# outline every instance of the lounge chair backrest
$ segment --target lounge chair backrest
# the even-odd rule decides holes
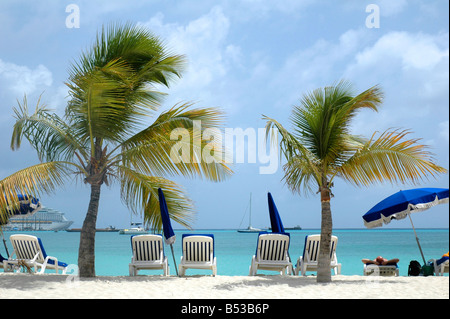
[[[310,235],[305,237],[305,243],[303,253],[303,259],[309,261],[314,261],[312,262],[318,261],[320,249],[320,243],[321,235]],[[336,236],[332,236],[330,245],[331,245],[330,253],[330,257],[332,260],[335,253],[336,248],[338,239]]]
[[[162,237],[161,235],[138,235],[136,236],[132,236],[131,240],[133,255],[135,261],[151,261],[160,260],[164,257],[164,253]]]
[[[286,260],[287,253],[288,251],[290,238],[288,234],[278,234],[269,233],[265,234],[260,234],[258,238],[257,252],[256,255],[257,260],[262,261],[282,261]]]
[[[214,255],[214,235],[194,235],[184,234],[182,238],[182,243],[183,255],[187,263],[188,262],[212,262]]]
[[[24,235],[11,235],[10,238],[14,251],[16,255],[16,259],[32,260],[36,257],[35,261],[38,262],[43,263],[45,258],[45,251],[43,251],[42,246],[40,239],[35,236],[29,235]]]
[[[436,263],[438,265],[442,265],[440,264],[447,263],[448,265],[449,261],[449,257],[445,256],[443,256],[443,257],[437,260]]]

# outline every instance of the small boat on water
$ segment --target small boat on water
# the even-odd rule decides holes
[[[132,223],[131,226],[135,226],[127,229],[121,229],[119,232],[119,234],[133,235],[143,234],[147,234],[150,232],[141,226],[143,224],[141,223]]]
[[[238,229],[237,231],[240,233],[258,233],[264,231],[263,229],[255,228],[251,226],[251,195],[250,193],[249,210],[249,224],[247,228],[245,229]]]

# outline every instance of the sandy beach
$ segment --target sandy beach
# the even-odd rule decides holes
[[[162,299],[390,299],[449,299],[449,277],[401,277],[333,276],[333,283],[323,284],[318,284],[315,277],[281,276],[196,276],[180,278],[174,276],[100,277],[80,280],[76,277],[65,275],[44,275],[0,273],[0,299],[42,298],[49,299],[118,299],[139,298]]]

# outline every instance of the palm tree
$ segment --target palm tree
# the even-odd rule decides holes
[[[11,145],[12,149],[18,149],[24,136],[36,150],[41,162],[58,163],[90,185],[91,193],[87,213],[81,230],[78,260],[80,277],[95,277],[95,230],[102,185],[116,181],[120,184],[121,198],[134,214],[144,214],[144,222],[159,230],[162,226],[159,209],[157,188],[163,189],[172,219],[188,228],[194,212],[191,201],[181,187],[166,177],[178,175],[190,177],[201,176],[213,181],[221,181],[231,174],[231,170],[223,162],[220,148],[215,148],[214,161],[207,163],[201,160],[203,146],[214,142],[201,140],[202,132],[209,128],[219,128],[223,122],[223,114],[215,108],[192,108],[190,103],[179,104],[154,116],[161,104],[163,94],[157,91],[157,87],[168,87],[171,79],[180,76],[184,62],[184,56],[170,55],[159,39],[143,28],[127,25],[103,28],[90,51],[83,53],[78,63],[72,65],[68,83],[70,99],[67,106],[64,118],[52,113],[38,102],[34,113],[29,114],[26,100],[15,109],[16,118]],[[185,129],[191,138],[182,140],[190,149],[189,154],[172,154],[171,149],[179,141],[171,135],[175,128]],[[185,160],[176,160],[179,155]],[[199,131],[197,123],[201,123]],[[201,144],[193,143],[200,140]]]
[[[286,160],[283,179],[293,193],[299,193],[302,189],[306,192],[320,191],[321,209],[321,239],[317,278],[317,282],[330,282],[331,278],[329,253],[332,230],[331,200],[332,196],[331,188],[335,177],[340,177],[357,186],[365,186],[386,180],[404,183],[408,181],[416,183],[428,175],[434,176],[439,173],[445,173],[445,169],[433,163],[430,152],[426,150],[427,146],[418,144],[419,139],[406,139],[410,131],[388,130],[376,137],[376,132],[368,139],[350,134],[350,126],[359,109],[367,108],[376,111],[382,102],[383,94],[379,87],[375,86],[357,95],[352,92],[351,86],[348,82],[342,81],[333,86],[317,89],[303,96],[300,106],[294,106],[290,120],[294,128],[290,133],[276,120],[263,116],[266,121],[266,137],[276,141],[277,130],[281,136],[280,151]]]

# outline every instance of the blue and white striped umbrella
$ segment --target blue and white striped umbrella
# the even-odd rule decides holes
[[[384,224],[388,224],[393,219],[397,219],[397,220],[405,218],[411,213],[424,211],[436,205],[449,202],[449,189],[439,188],[416,188],[418,189],[402,190],[384,199],[369,210],[363,217],[364,223],[367,228],[381,227]]]
[[[422,251],[410,214],[416,212],[420,212],[428,209],[436,205],[449,202],[449,189],[439,188],[418,188],[408,190],[400,191],[388,197],[381,201],[373,207],[365,214],[363,216],[364,223],[367,228],[379,227],[390,222],[394,219],[403,219],[407,217],[410,219],[423,260],[425,264],[425,258]]]

